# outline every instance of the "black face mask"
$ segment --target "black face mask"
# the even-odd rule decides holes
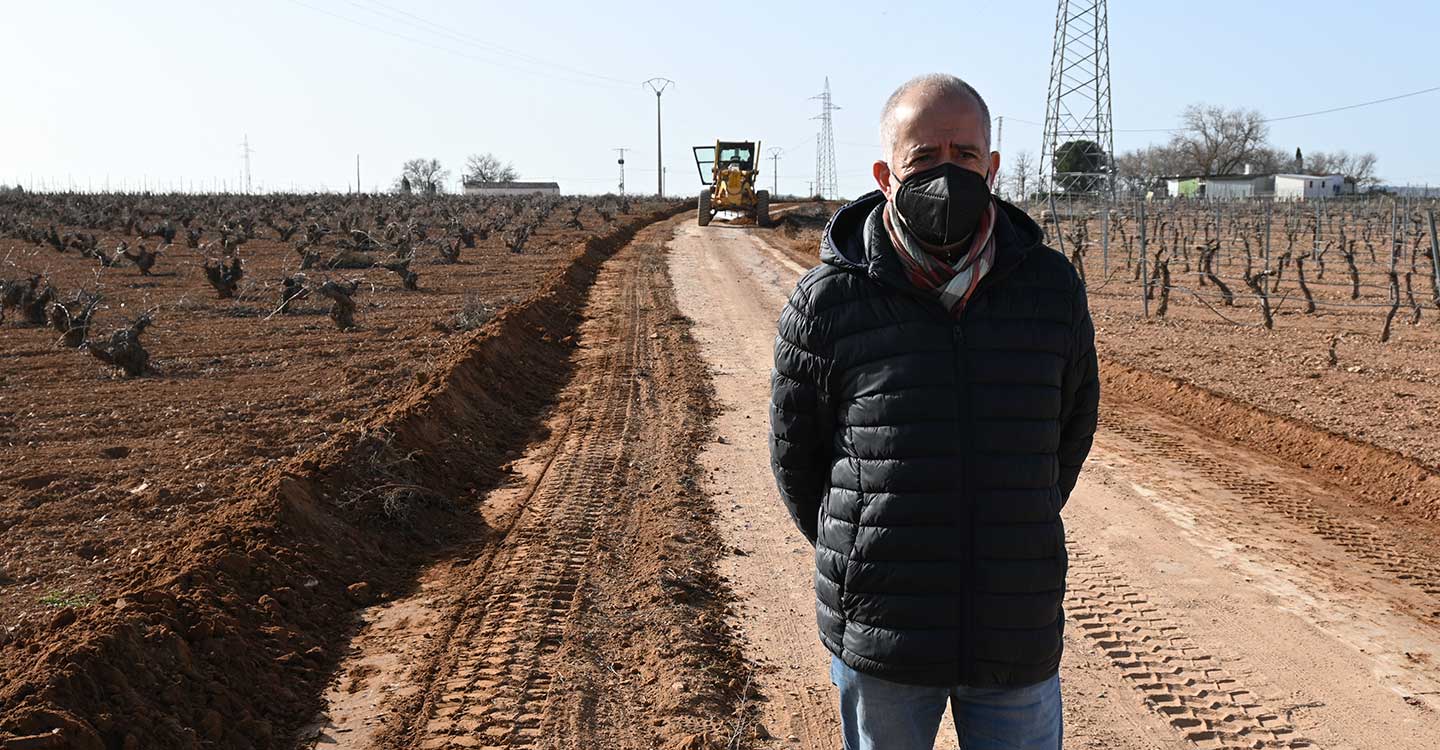
[[[931,246],[945,247],[957,244],[969,238],[983,216],[991,197],[990,189],[985,177],[975,172],[948,162],[910,175],[892,193],[891,204],[901,223],[914,237]]]

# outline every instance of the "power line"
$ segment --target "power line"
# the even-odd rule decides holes
[[[788,152],[795,149],[805,145],[810,141],[809,136],[801,141],[789,146],[782,149],[783,151]]]
[[[616,89],[623,88],[620,84],[599,80],[582,80],[548,71],[538,70],[490,58],[482,57],[428,40],[422,39],[368,23],[298,0],[290,0],[290,2],[313,11],[383,34],[486,64],[509,69],[528,74],[544,76],[581,85]]]
[[[568,66],[494,43],[456,30],[452,27],[430,21],[406,10],[392,6],[379,0],[364,0],[369,4],[389,11],[388,17],[418,27],[422,25],[431,29],[435,32],[464,43],[489,49],[529,63],[555,68],[571,74],[594,78],[626,86],[633,85],[633,80],[619,78]],[[353,7],[386,17],[386,14],[372,8],[367,8],[352,0],[347,0]],[[396,16],[404,16],[415,21],[406,21]]]
[[[1440,85],[1414,91],[1367,101],[1308,112],[1262,119],[1263,123],[1279,122],[1316,116],[1366,107],[1413,97],[1440,91]],[[1177,127],[1175,128],[1146,128],[1116,129],[1115,132],[1136,133],[1186,132],[1193,128]],[[1011,121],[1043,127],[1042,123],[1007,115],[1004,117]]]
[[[1346,105],[1296,114],[1260,119],[1261,124],[1299,119],[1361,108],[1413,97],[1440,91],[1440,85],[1392,96]],[[1136,133],[1153,132],[1186,132],[1196,129],[1186,127],[1172,128],[1122,129],[1115,132],[1132,132]]]
[[[1359,108],[1416,96],[1433,92],[1440,91],[1440,85],[1407,93],[1360,103],[1311,112],[1267,119],[1262,122],[1274,122],[1302,118]]]

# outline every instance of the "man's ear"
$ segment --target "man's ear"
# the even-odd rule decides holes
[[[886,162],[877,160],[872,164],[872,174],[880,189],[887,199],[890,199],[891,186],[890,183],[891,170]]]
[[[1001,162],[1001,154],[997,151],[990,152],[990,169],[987,181],[993,193],[999,175]]]

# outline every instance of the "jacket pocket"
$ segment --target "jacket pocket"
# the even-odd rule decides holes
[[[865,493],[859,493],[857,498],[854,517],[855,521],[854,535],[844,553],[846,559],[843,579],[841,583],[841,600],[842,608],[847,614],[852,608],[851,604],[853,583],[858,566],[863,559],[857,559],[857,552],[863,528],[861,524],[868,498]]]

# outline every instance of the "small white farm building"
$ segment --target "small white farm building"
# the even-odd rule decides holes
[[[463,181],[464,195],[504,196],[509,195],[531,195],[535,194],[550,195],[560,195],[559,183],[553,182],[529,182],[509,181],[497,182]]]
[[[1333,197],[1355,193],[1354,184],[1341,175],[1269,174],[1176,176],[1165,178],[1168,197],[1222,200],[1258,198],[1272,198],[1276,200],[1301,200]]]
[[[1275,199],[1280,200],[1298,200],[1331,197],[1337,196],[1353,191],[1347,184],[1343,175],[1329,175],[1323,176],[1296,174],[1278,174],[1274,176],[1275,184]]]

